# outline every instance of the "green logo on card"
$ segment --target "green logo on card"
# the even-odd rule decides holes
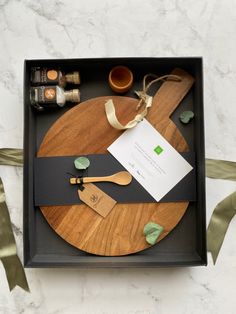
[[[159,156],[163,151],[163,148],[162,147],[158,145],[154,150]]]

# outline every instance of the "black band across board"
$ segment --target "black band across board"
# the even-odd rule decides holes
[[[90,159],[90,167],[83,173],[75,169],[74,161],[77,156],[49,157],[40,157],[34,159],[34,200],[35,206],[51,206],[81,204],[77,191],[79,186],[70,184],[70,180],[71,176],[105,176],[113,174],[117,172],[126,170],[111,154],[94,154],[85,156]],[[103,182],[95,184],[119,203],[151,203],[157,201],[133,178],[132,182],[126,186],[120,186],[113,183]],[[160,202],[196,201],[196,183],[195,156],[195,152],[186,152],[180,154],[193,166],[193,170],[189,173],[170,191],[162,198]]]

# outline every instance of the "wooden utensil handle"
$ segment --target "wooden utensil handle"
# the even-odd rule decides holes
[[[70,178],[70,184],[74,184],[72,185],[83,183],[81,182],[85,183],[100,182],[110,181],[110,177],[85,177],[83,178]]]

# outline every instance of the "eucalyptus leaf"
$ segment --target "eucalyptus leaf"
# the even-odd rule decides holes
[[[185,111],[181,113],[179,118],[182,123],[187,124],[193,119],[194,115],[195,114],[191,111]]]
[[[84,170],[88,168],[90,164],[90,162],[88,158],[86,157],[79,157],[75,159],[74,162],[75,168],[79,170]]]
[[[157,241],[158,238],[162,232],[163,232],[164,228],[158,224],[153,222],[148,222],[144,227],[144,228],[143,232],[146,237],[146,241],[151,245],[154,245]]]

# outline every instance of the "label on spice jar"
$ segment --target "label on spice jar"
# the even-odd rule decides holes
[[[33,87],[31,91],[31,102],[34,103],[38,103],[42,104],[47,103],[56,103],[56,97],[57,95],[55,86],[47,86],[49,87],[43,86],[39,86],[41,87]]]
[[[49,84],[47,85],[53,84],[57,85],[59,81],[59,71],[58,71],[54,69],[42,68],[36,67],[31,69],[31,80],[33,84]]]

